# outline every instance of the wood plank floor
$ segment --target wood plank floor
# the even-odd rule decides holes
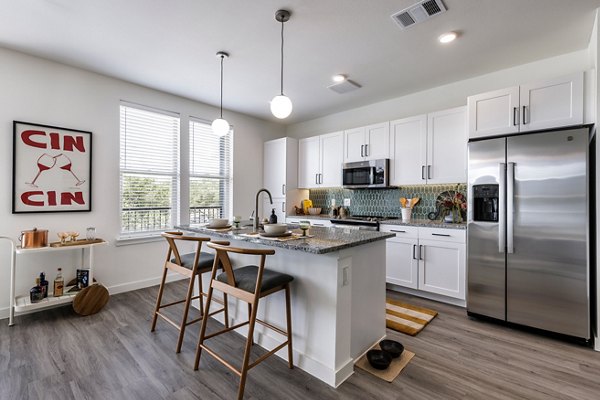
[[[199,372],[193,372],[192,367],[199,325],[192,325],[186,336],[181,354],[175,354],[177,331],[159,319],[157,331],[150,334],[151,311],[157,292],[157,287],[112,296],[106,308],[94,316],[78,317],[69,306],[16,318],[17,325],[9,328],[5,319],[0,322],[0,399],[78,399],[233,399],[236,395],[238,378],[207,354],[203,355]],[[354,375],[336,390],[298,369],[289,370],[283,360],[273,356],[250,371],[245,393],[245,399],[477,399],[600,399],[600,355],[589,348],[485,322],[469,319],[461,308],[390,292],[391,297],[436,310],[440,313],[418,336],[412,337],[388,330],[389,337],[401,342],[417,355],[391,385],[357,368]],[[243,338],[233,333],[213,340],[213,346],[226,354],[229,360],[241,360]],[[174,282],[167,287],[168,301],[173,292],[183,293],[185,288],[181,282]],[[254,355],[263,353],[257,347]]]

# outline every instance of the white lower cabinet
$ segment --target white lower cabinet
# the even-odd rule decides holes
[[[463,300],[465,299],[466,276],[466,258],[465,231],[458,229],[436,228],[425,228],[396,225],[380,225],[380,231],[396,233],[396,237],[387,239],[386,252],[386,281],[392,284],[418,290],[437,294]]]

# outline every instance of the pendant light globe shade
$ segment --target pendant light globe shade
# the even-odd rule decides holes
[[[287,96],[283,95],[276,95],[270,103],[270,108],[272,113],[276,118],[283,119],[287,118],[291,114],[292,110],[292,102]]]
[[[220,118],[213,120],[211,127],[212,127],[212,132],[218,136],[224,136],[228,134],[230,130],[230,126],[228,122],[224,119]]]

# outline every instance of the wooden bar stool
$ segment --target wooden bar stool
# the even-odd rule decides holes
[[[159,316],[175,327],[180,331],[176,349],[177,354],[181,351],[185,330],[187,326],[202,320],[202,315],[198,318],[188,322],[189,307],[192,300],[199,299],[201,314],[203,311],[203,299],[207,294],[203,292],[201,274],[212,270],[215,258],[213,254],[201,252],[202,242],[209,242],[211,239],[207,237],[187,236],[180,232],[164,232],[160,235],[166,238],[169,245],[163,271],[162,279],[160,285],[152,321],[151,332],[155,331],[157,319]],[[167,274],[169,270],[185,276],[189,278],[188,290],[185,298],[177,301],[166,304],[162,304],[162,298],[166,281]],[[178,324],[159,311],[163,308],[179,304],[185,303],[182,321]],[[177,245],[179,241],[186,242],[193,242],[197,243],[195,252],[185,254],[181,254]],[[192,297],[194,284],[198,276],[199,286],[199,295]],[[218,299],[214,300],[224,305],[223,308],[212,313],[211,315],[224,311],[227,317],[227,309],[226,302],[220,302]],[[230,242],[215,242],[227,245]],[[228,321],[226,316],[225,321],[227,327]]]
[[[240,377],[240,381],[237,400],[242,400],[248,371],[271,355],[287,345],[288,349],[288,368],[293,369],[291,316],[290,305],[290,283],[294,278],[289,275],[272,271],[264,268],[266,256],[275,254],[274,249],[250,249],[230,247],[214,243],[206,244],[216,251],[202,324],[195,359],[194,370],[198,370],[202,349],[206,351]],[[248,303],[249,313],[249,320],[230,327],[226,325],[224,329],[206,336],[206,328],[209,317],[208,312],[213,294],[214,288]],[[241,371],[237,369],[212,350],[203,343],[208,339],[249,324]],[[259,299],[281,290],[285,290],[287,331],[283,330],[257,318],[257,314]],[[249,363],[250,353],[253,342],[253,336],[256,321],[286,337],[286,341],[259,357],[255,362]],[[234,253],[260,256],[260,266],[251,265],[233,269],[228,252]],[[217,276],[217,268],[220,265],[224,272]]]

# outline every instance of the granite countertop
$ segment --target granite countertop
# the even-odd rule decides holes
[[[439,220],[419,219],[413,219],[409,222],[404,222],[400,219],[381,220],[380,224],[391,225],[409,226],[424,227],[434,228],[455,229],[465,230],[467,228],[467,224],[465,222],[459,223],[447,223]]]
[[[241,236],[252,232],[252,227],[244,227],[238,230],[222,231],[207,230],[203,225],[180,225],[175,227],[182,230],[189,231],[223,239],[238,240],[270,246],[316,254],[323,254],[337,251],[377,241],[395,237],[395,234],[391,233],[361,230],[337,229],[331,229],[323,227],[311,227],[308,234],[314,236],[310,238],[301,238],[292,240],[280,241],[257,237]],[[300,233],[301,232],[296,225],[290,225],[290,230]]]

